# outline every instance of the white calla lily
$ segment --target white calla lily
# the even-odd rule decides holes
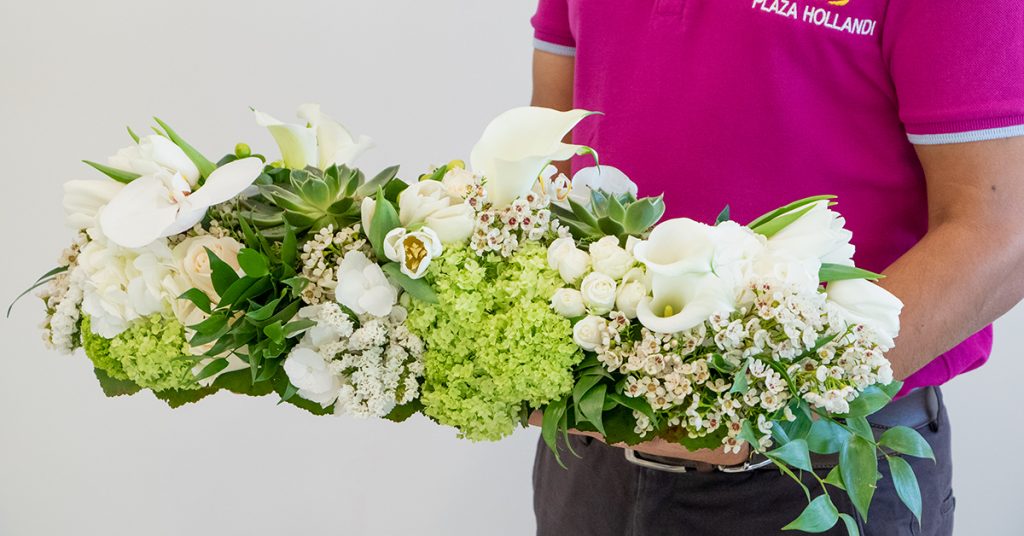
[[[523,107],[510,110],[500,115],[489,124],[471,154],[471,166],[473,171],[487,178],[485,185],[489,201],[497,208],[503,208],[530,191],[550,162],[566,160],[578,154],[584,154],[590,151],[588,147],[563,143],[563,139],[580,121],[595,113],[584,110],[561,112],[551,109],[535,107]]]
[[[301,169],[311,165],[324,169],[333,165],[351,165],[358,156],[373,146],[373,140],[366,136],[355,137],[341,124],[321,112],[319,104],[304,104],[299,109],[298,115],[307,125],[286,124],[263,112],[254,111],[257,122],[260,126],[267,128],[279,146],[285,166],[292,169]]]
[[[584,206],[589,206],[591,199],[591,191],[598,191],[616,196],[631,193],[635,198],[638,194],[638,186],[623,172],[614,166],[602,165],[582,169],[573,176],[569,198]]]
[[[161,170],[165,170],[180,174],[193,189],[197,184],[201,176],[198,168],[195,164],[181,148],[169,139],[163,136],[154,134],[146,136],[140,138],[137,144],[119,150],[115,155],[108,158],[108,163],[111,167],[144,175],[152,175]]]
[[[173,235],[186,231],[201,220],[209,207],[232,199],[249,187],[263,171],[263,162],[256,158],[247,158],[232,162],[218,168],[208,177],[203,185],[194,191],[180,173],[172,174],[166,170],[137,178],[120,190],[100,213],[99,221],[102,232],[113,242],[127,248],[144,247],[159,238]]]
[[[63,205],[67,226],[77,230],[84,230],[93,228],[98,224],[97,217],[101,210],[105,206],[126,186],[122,183],[111,180],[74,180],[66,182],[63,186],[64,190]]]

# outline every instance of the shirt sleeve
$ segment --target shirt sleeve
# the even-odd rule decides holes
[[[910,141],[915,144],[940,144],[990,140],[1024,135],[1024,3],[1020,0],[898,0],[890,3],[882,36],[883,51],[897,95],[900,118],[904,124]]]
[[[575,40],[570,27],[568,0],[539,0],[538,8],[531,22],[534,28],[534,47],[539,50],[565,56],[575,56],[576,48]]]

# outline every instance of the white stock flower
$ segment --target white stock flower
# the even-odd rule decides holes
[[[472,207],[465,203],[462,198],[452,196],[444,184],[433,180],[426,180],[411,185],[400,194],[398,201],[400,223],[406,227],[423,224],[433,228],[444,243],[458,243],[467,240],[472,234],[476,216]]]
[[[573,329],[573,340],[578,346],[587,351],[593,351],[602,344],[605,330],[607,326],[607,321],[600,317],[590,315],[576,323]]]
[[[143,247],[160,238],[178,234],[191,228],[202,220],[208,208],[236,197],[253,183],[263,170],[263,163],[258,158],[252,157],[231,162],[213,171],[202,186],[194,191],[182,175],[161,170],[152,175],[145,175],[134,180],[119,191],[100,213],[99,220],[103,233],[114,243],[130,248]]]
[[[588,246],[594,271],[602,273],[616,280],[620,279],[635,265],[635,258],[623,248],[619,246],[619,238],[612,236],[606,236]]]
[[[330,364],[322,354],[306,347],[298,346],[291,351],[283,363],[283,367],[291,384],[298,388],[298,395],[305,399],[318,403],[325,408],[333,404],[337,397],[342,384],[337,374],[331,370]]]
[[[615,280],[605,274],[597,272],[592,272],[583,279],[580,290],[584,302],[592,313],[596,315],[604,315],[610,312],[615,306],[617,285]]]
[[[629,193],[635,197],[638,193],[638,186],[623,172],[614,166],[602,165],[582,169],[573,176],[569,198],[584,206],[589,206],[591,199],[591,191],[597,191],[616,196]]]
[[[380,266],[372,262],[361,252],[357,250],[347,252],[340,264],[336,289],[336,300],[357,314],[370,314],[374,316],[381,317],[389,315],[393,307],[397,302],[397,290],[388,280]]]
[[[443,252],[441,240],[431,227],[423,227],[419,231],[411,232],[402,227],[391,230],[384,238],[383,247],[385,255],[388,259],[399,263],[403,273],[413,279],[418,279],[423,277],[432,260]]]
[[[153,175],[160,171],[180,174],[192,188],[197,185],[201,175],[197,167],[182,149],[166,137],[156,134],[141,137],[137,144],[119,150],[115,155],[108,158],[108,164],[117,169],[133,172],[142,175]]]
[[[768,239],[768,248],[774,252],[780,252],[796,258],[817,258],[823,263],[839,264],[852,266],[855,249],[851,243],[852,233],[845,228],[845,219],[836,212],[829,209],[829,201],[820,201],[813,204],[809,211]]]
[[[899,316],[903,307],[902,301],[881,286],[865,280],[857,280],[837,281],[829,283],[826,289],[829,302],[840,311],[841,316],[847,323],[865,325],[877,339],[877,343],[884,349],[892,348],[900,328]]]
[[[229,237],[218,238],[211,235],[203,235],[186,239],[173,248],[173,254],[181,274],[193,288],[199,289],[216,302],[218,296],[213,286],[211,265],[207,249],[211,251],[219,258],[237,271],[241,270],[237,260],[238,253],[244,246],[233,238]]]
[[[278,145],[285,165],[291,169],[302,169],[308,166],[314,166],[325,169],[333,165],[351,165],[358,156],[373,146],[373,140],[366,136],[354,137],[344,126],[321,112],[319,104],[306,104],[299,107],[298,117],[304,121],[305,125],[286,124],[263,112],[254,111],[258,124],[268,129]]]
[[[583,119],[594,112],[575,110],[564,112],[538,107],[523,107],[510,110],[500,115],[489,124],[471,154],[471,167],[474,172],[486,177],[485,188],[489,199],[496,209],[504,208],[530,191],[549,162],[565,160],[588,151],[586,147],[562,143],[563,138]]]
[[[98,216],[101,210],[123,189],[125,185],[117,181],[106,179],[98,179],[96,180],[74,180],[64,183],[63,188],[64,192],[63,203],[66,224],[76,230],[84,230],[93,228],[98,225]]]
[[[586,312],[586,308],[582,293],[578,290],[566,288],[561,288],[556,290],[551,299],[551,307],[557,313],[568,318],[574,318],[583,316]]]

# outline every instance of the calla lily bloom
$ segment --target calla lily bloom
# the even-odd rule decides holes
[[[575,155],[593,152],[588,147],[563,143],[564,137],[583,119],[595,113],[584,110],[561,112],[551,109],[535,107],[514,108],[500,115],[489,124],[471,154],[471,166],[473,171],[487,178],[485,185],[489,201],[497,208],[503,208],[529,192],[549,163],[568,159]]]
[[[292,169],[302,169],[308,166],[314,166],[325,169],[333,165],[351,165],[358,156],[373,146],[373,140],[366,136],[355,137],[342,125],[321,112],[319,104],[305,104],[299,108],[298,117],[306,122],[306,125],[286,124],[263,112],[254,111],[258,125],[267,128],[279,146],[285,166]]]
[[[244,158],[219,167],[208,177],[203,185],[194,191],[183,175],[162,169],[153,174],[137,178],[120,190],[100,213],[99,220],[101,229],[105,236],[116,244],[129,248],[145,247],[159,238],[170,236],[186,231],[202,220],[208,208],[236,197],[253,183],[263,171],[263,162],[256,158]]]

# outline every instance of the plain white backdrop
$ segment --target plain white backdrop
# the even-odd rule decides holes
[[[0,234],[3,238],[0,297],[5,304],[51,265],[71,236],[61,223],[61,182],[94,176],[79,159],[101,160],[128,142],[124,124],[144,130],[155,113],[213,158],[243,141],[272,154],[276,150],[269,136],[254,124],[248,105],[287,118],[301,102],[321,102],[328,113],[378,140],[378,147],[360,162],[370,171],[398,162],[410,177],[428,165],[465,157],[487,121],[504,109],[529,102],[532,0],[506,2],[471,0],[178,1],[174,2],[0,0]],[[174,412],[148,395],[105,400],[84,356],[67,357],[43,350],[36,327],[43,313],[37,300],[27,299],[0,326],[5,350],[0,355],[0,536],[269,535],[276,534],[427,535],[524,535],[533,533],[530,476],[537,432],[523,431],[496,445],[457,441],[453,432],[420,419],[404,424],[313,417],[267,399],[245,399],[223,394]],[[1022,534],[1024,525],[1018,512],[1022,477],[1019,385],[1024,373],[1024,309],[1018,308],[998,324],[996,353],[988,366],[956,381],[945,390],[954,426],[958,534]]]

